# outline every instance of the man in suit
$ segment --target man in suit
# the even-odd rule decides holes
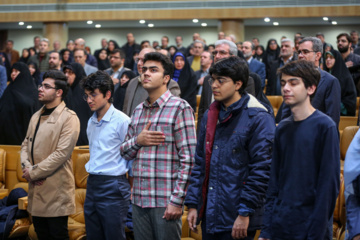
[[[253,57],[254,53],[255,54],[255,44],[249,41],[245,41],[242,45],[242,52],[244,57],[248,63],[250,72],[252,72],[256,73],[260,76],[261,80],[261,84],[262,90],[265,86],[266,70],[265,64],[261,62],[254,58]]]
[[[86,56],[86,51],[83,49],[76,49],[74,52],[74,58],[76,63],[78,63],[82,65],[87,76],[91,74],[91,73],[95,73],[98,69],[97,68],[86,63],[87,55]]]
[[[87,55],[86,58],[86,64],[90,65],[97,68],[98,67],[96,58],[93,55],[89,54],[88,54],[84,53]],[[85,40],[83,38],[79,38],[77,39],[76,39],[74,43],[75,43],[75,49],[81,49],[85,50]]]
[[[13,44],[15,43],[11,40],[7,40],[5,52],[7,55],[9,62],[10,60],[11,66],[20,59],[19,52],[13,49]]]
[[[196,77],[198,86],[198,94],[200,95],[202,91],[202,87],[204,80],[204,79],[209,73],[209,69],[211,66],[213,62],[213,57],[211,53],[207,51],[204,51],[201,55],[201,69],[195,72]]]
[[[110,54],[110,65],[112,66],[104,71],[109,74],[111,77],[113,81],[114,85],[114,92],[116,91],[119,86],[121,76],[124,71],[131,71],[131,69],[125,68],[124,65],[125,59],[126,59],[124,51],[120,49],[114,49]]]
[[[140,76],[138,76],[134,78],[129,82],[125,96],[123,108],[123,112],[129,116],[130,118],[133,112],[133,111],[136,107],[138,105],[146,100],[148,96],[148,92],[144,89],[141,83]],[[155,52],[156,51],[152,48],[145,48],[140,51],[139,55],[136,60],[138,72],[140,73],[142,72],[143,62],[146,53]],[[179,97],[180,97],[180,88],[178,84],[178,83],[171,79],[168,88],[172,94],[173,95]]]
[[[236,44],[228,40],[223,39],[215,42],[215,50],[213,51],[214,63],[215,63],[224,58],[227,58],[231,56],[237,56],[238,52],[238,50]],[[210,79],[210,75],[207,75],[204,79],[203,85],[203,89],[201,94],[201,98],[199,106],[198,117],[198,123],[200,124],[203,116],[205,112],[209,107],[210,105],[214,100],[214,98],[212,90],[208,80]],[[253,78],[249,78],[246,89],[245,88],[246,92],[255,96],[255,86]]]
[[[195,72],[201,69],[200,58],[201,60],[201,54],[203,53],[205,46],[204,42],[203,42],[200,40],[195,40],[193,44],[193,56],[186,57],[189,63],[189,64],[194,71]]]
[[[268,73],[268,81],[266,89],[266,94],[269,95],[281,95],[281,89],[279,76],[277,74],[277,69],[283,66],[288,62],[295,60],[296,60],[296,58],[294,54],[295,49],[293,40],[287,39],[283,39],[281,42],[280,58],[277,60],[273,61],[270,65],[270,69]]]

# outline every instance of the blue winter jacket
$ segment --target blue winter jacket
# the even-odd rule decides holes
[[[231,231],[234,223],[239,213],[250,212],[250,224],[248,230],[260,229],[264,202],[269,179],[271,159],[272,154],[271,151],[275,130],[275,123],[273,118],[266,108],[254,97],[245,93],[236,106],[232,109],[230,118],[222,122],[217,123],[211,159],[207,200],[205,213],[206,215],[206,228],[208,233],[212,233],[226,231]],[[185,204],[190,208],[195,208],[199,211],[202,206],[202,188],[205,175],[205,165],[206,125],[208,117],[208,110],[202,119],[201,126],[195,157],[195,165],[191,174],[190,183],[185,201]]]

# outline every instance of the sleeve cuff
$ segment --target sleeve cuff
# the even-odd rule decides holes
[[[251,215],[255,212],[255,210],[246,206],[245,204],[241,203],[238,210],[238,214],[242,216]]]
[[[176,197],[172,195],[170,198],[170,204],[177,207],[182,207],[184,203],[184,199]]]

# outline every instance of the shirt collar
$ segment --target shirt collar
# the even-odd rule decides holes
[[[172,95],[170,91],[168,90],[162,95],[151,105],[150,104],[147,98],[144,102],[144,107],[147,107],[148,108],[157,106],[161,108],[162,108]]]
[[[101,123],[101,121],[110,122],[111,118],[111,115],[112,117],[114,110],[115,112],[115,109],[112,103],[110,107],[108,110],[100,121]],[[97,118],[97,114],[98,113],[94,112],[91,118],[93,122],[99,123],[98,122]]]
[[[249,64],[250,64],[253,58],[254,57],[249,57],[251,58],[247,61],[248,63]]]

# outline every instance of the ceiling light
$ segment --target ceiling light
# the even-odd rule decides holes
[[[325,21],[328,21],[329,20],[328,17],[323,17],[324,22]]]
[[[267,17],[265,18],[264,19],[265,22],[270,22],[270,18]]]
[[[93,24],[93,21],[89,20],[88,19],[87,24]]]
[[[206,27],[207,25],[207,23],[201,23],[201,26]]]
[[[147,21],[143,20],[140,20],[139,23],[141,24],[143,24]]]
[[[333,25],[337,25],[337,21],[333,21],[331,22]]]
[[[27,25],[27,29],[31,29],[32,27],[32,25]]]
[[[198,21],[200,20],[196,19],[191,20],[194,22],[192,23],[198,23]]]
[[[154,24],[150,23],[149,22],[148,27],[154,27]]]
[[[96,23],[95,28],[101,28],[101,24],[97,24]]]
[[[275,26],[278,26],[280,24],[277,22],[273,22],[274,27]]]
[[[21,25],[24,25],[24,22],[20,22],[17,24]]]

